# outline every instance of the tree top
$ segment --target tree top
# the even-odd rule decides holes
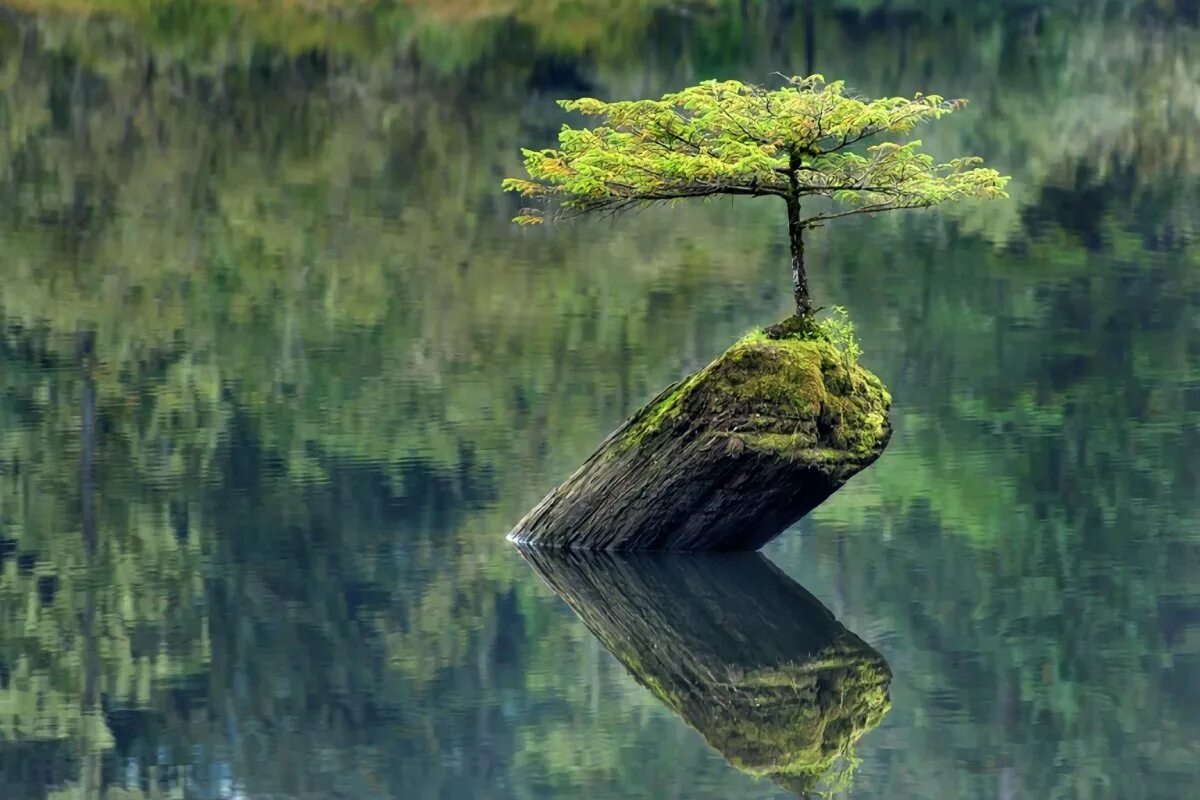
[[[543,222],[545,207],[557,217],[593,212],[615,213],[647,204],[721,195],[778,196],[797,204],[808,198],[827,198],[847,206],[848,210],[824,210],[800,221],[806,226],[837,217],[905,208],[925,208],[955,199],[1003,197],[1008,178],[987,167],[976,157],[960,157],[941,164],[921,151],[921,141],[898,142],[888,138],[906,135],[922,122],[936,120],[965,106],[965,101],[918,93],[912,97],[862,98],[848,92],[843,81],[826,82],[822,75],[787,78],[781,88],[769,89],[736,81],[708,81],[653,100],[606,102],[592,98],[559,101],[560,107],[598,119],[596,127],[577,129],[564,125],[559,134],[559,149],[523,150],[528,179],[505,179],[503,187],[538,202],[542,208],[526,209],[513,221],[523,225]]]

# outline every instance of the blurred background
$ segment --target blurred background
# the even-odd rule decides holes
[[[848,307],[863,343],[863,361],[892,388],[896,434],[883,458],[766,552],[889,662],[893,709],[859,744],[849,796],[867,798],[1179,798],[1200,792],[1200,2],[1186,0],[0,0],[0,796],[25,798],[768,798],[791,796],[734,768],[632,678],[503,539],[510,526],[624,418],[665,384],[705,364],[739,335],[789,311],[783,211],[766,201],[699,204],[526,231],[508,224],[520,201],[499,191],[499,180],[520,170],[520,146],[551,146],[564,116],[557,97],[649,97],[703,79],[822,73],[869,95],[927,92],[971,98],[969,109],[920,132],[934,156],[980,155],[1012,178],[1011,201],[829,225],[810,238],[810,274],[816,302]]]

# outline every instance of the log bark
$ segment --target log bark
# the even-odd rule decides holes
[[[839,623],[820,602],[760,555],[675,557],[522,549],[522,554],[549,587],[559,594],[635,679],[697,731],[734,766],[757,777],[767,777],[797,793],[811,792],[866,732],[877,726],[889,709],[890,670],[881,655]]]
[[[890,436],[890,397],[877,377],[848,359],[835,345],[810,332],[811,321],[798,321],[801,332],[786,324],[750,334],[701,371],[669,387],[609,436],[571,478],[549,493],[508,535],[511,541],[530,546],[614,550],[717,551],[756,550],[793,524],[880,456]]]

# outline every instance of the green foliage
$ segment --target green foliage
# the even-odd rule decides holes
[[[589,129],[561,128],[558,149],[523,150],[528,179],[508,178],[502,188],[574,212],[615,212],[656,202],[720,195],[775,196],[794,202],[828,199],[851,207],[850,211],[816,213],[801,220],[804,227],[851,214],[933,206],[957,199],[1003,197],[1008,179],[992,169],[978,166],[982,159],[965,156],[941,164],[920,151],[921,142],[867,141],[887,135],[907,135],[920,123],[938,119],[964,106],[965,100],[948,101],[937,95],[864,99],[847,92],[844,81],[826,82],[822,75],[789,78],[783,87],[770,90],[736,81],[708,81],[653,100],[606,102],[591,98],[560,102],[562,108],[600,119],[600,125]],[[514,219],[519,225],[541,222],[542,211],[530,208]]]
[[[855,334],[854,324],[845,308],[841,306],[834,306],[829,309],[829,316],[819,322],[820,334],[842,354],[846,368],[850,369],[857,364],[862,352],[860,344]]]

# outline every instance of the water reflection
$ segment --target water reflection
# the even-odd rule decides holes
[[[1031,3],[821,0],[805,15],[789,0],[707,0],[685,15],[674,2],[360,4],[374,37],[313,17],[313,3],[201,3],[184,0],[0,0],[0,66],[0,798],[69,797],[99,761],[99,783],[122,797],[187,780],[191,796],[364,797],[496,800],[762,798],[779,791],[730,767],[628,676],[505,544],[502,535],[639,403],[781,309],[782,232],[752,203],[655,210],[616,223],[514,233],[496,181],[518,168],[519,146],[552,142],[560,119],[550,99],[586,89],[606,97],[648,95],[716,75],[751,79],[811,67],[871,93],[936,89],[975,100],[968,112],[927,133],[932,153],[976,152],[1015,176],[1013,203],[977,214],[914,217],[824,232],[814,251],[814,293],[848,306],[864,339],[865,360],[894,390],[897,434],[882,460],[769,553],[887,656],[895,707],[859,747],[856,797],[1081,797],[1159,800],[1200,793],[1200,279],[1200,37],[1194,2],[1040,0]],[[84,513],[83,420],[94,419],[92,510]],[[78,330],[94,332],[90,368],[80,370]],[[95,518],[95,553],[84,546],[87,515]]]
[[[850,779],[854,744],[880,723],[891,706],[888,691],[892,675],[882,656],[841,624],[817,599],[759,554],[681,557],[521,550],[526,560],[642,686],[704,736],[707,742],[737,768],[756,777],[766,777],[796,794],[806,795],[820,787],[844,787]]]

